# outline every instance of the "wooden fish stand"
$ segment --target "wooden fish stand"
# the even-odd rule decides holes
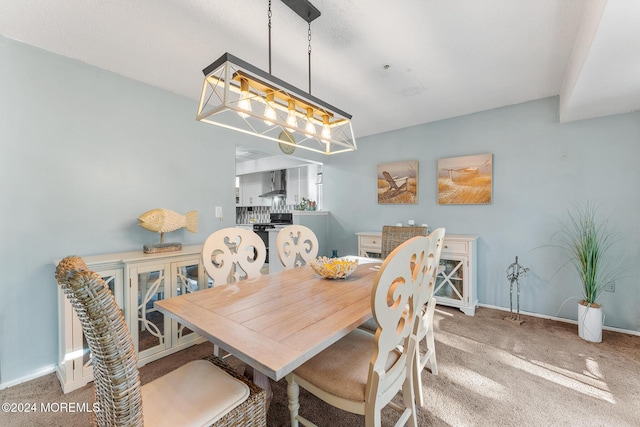
[[[182,250],[182,243],[173,242],[169,242],[165,243],[164,240],[164,232],[160,232],[160,238],[161,242],[157,244],[143,244],[143,252],[147,254],[180,251]]]

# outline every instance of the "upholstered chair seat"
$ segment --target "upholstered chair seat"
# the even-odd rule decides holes
[[[361,329],[356,329],[340,340],[307,362],[296,369],[296,376],[333,395],[346,399],[356,401],[364,401],[367,386],[369,371],[369,363],[376,346],[374,335]],[[389,369],[399,358],[401,354],[399,351],[393,351],[389,355],[385,369]]]

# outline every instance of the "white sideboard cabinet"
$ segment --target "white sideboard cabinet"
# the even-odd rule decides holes
[[[459,308],[463,313],[473,316],[478,303],[477,296],[477,236],[467,235],[445,235],[440,261],[440,271],[437,278],[434,294],[438,303]]]
[[[469,235],[454,235],[446,234],[444,241],[440,259],[440,271],[438,275],[434,294],[438,304],[457,307],[465,314],[473,316],[478,303],[477,296],[477,236]],[[358,255],[365,257],[381,257],[381,232],[377,232],[358,232]]]
[[[376,232],[359,232],[355,234],[358,236],[358,256],[365,257],[370,257],[377,258],[381,257],[381,244],[382,240],[380,231]]]
[[[142,366],[150,362],[187,347],[205,341],[195,333],[179,323],[165,316],[153,307],[154,302],[161,299],[197,291],[210,286],[200,260],[202,245],[184,246],[181,251],[152,254],[145,254],[141,251],[136,251],[94,256],[83,257],[89,268],[103,277],[121,308],[130,331],[138,354],[138,365]],[[90,352],[78,318],[62,289],[58,286],[59,350],[57,372],[64,394],[83,386],[93,380]]]

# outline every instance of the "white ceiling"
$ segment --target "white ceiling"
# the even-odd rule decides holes
[[[323,14],[312,23],[312,94],[353,115],[355,138],[547,97],[560,95],[560,121],[570,121],[640,110],[640,0],[404,0],[400,2],[378,0],[311,0]],[[194,99],[194,117],[203,77],[201,70],[227,51],[268,72],[267,0],[1,0],[0,5],[0,34]],[[308,90],[307,45],[307,24],[279,0],[272,0],[272,74],[304,90]]]

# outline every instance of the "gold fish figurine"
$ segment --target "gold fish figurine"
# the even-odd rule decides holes
[[[188,212],[185,216],[167,209],[159,208],[144,213],[138,217],[139,224],[141,227],[150,231],[162,233],[166,232],[170,232],[184,227],[189,231],[193,233],[197,232],[198,218],[198,212],[194,211]]]

